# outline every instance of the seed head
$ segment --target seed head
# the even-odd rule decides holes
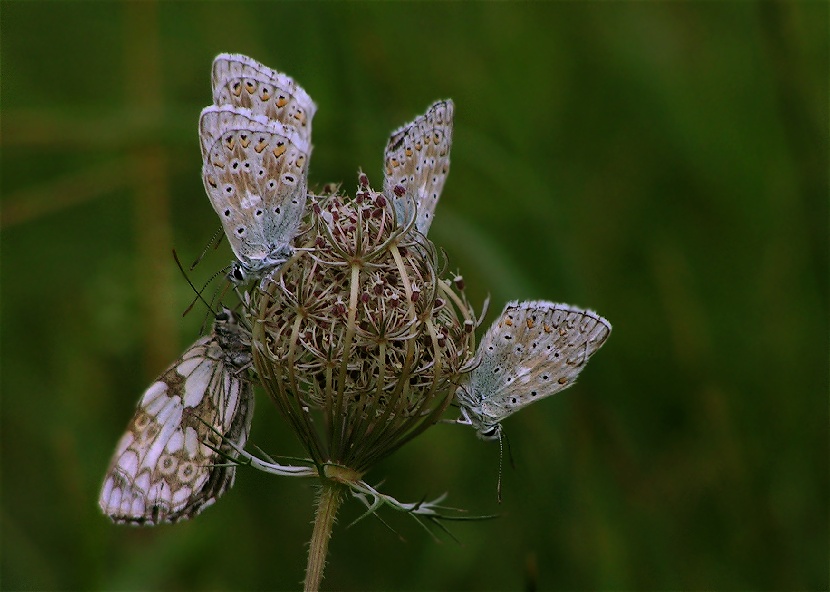
[[[463,293],[444,273],[437,251],[429,240],[414,230],[414,225],[397,220],[392,199],[372,190],[362,178],[357,200],[337,194],[312,198],[305,232],[298,238],[296,255],[276,274],[266,290],[252,294],[254,362],[264,386],[316,463],[322,467],[333,463],[359,474],[437,421],[450,402],[461,372],[475,351],[475,335],[469,328],[476,318]]]

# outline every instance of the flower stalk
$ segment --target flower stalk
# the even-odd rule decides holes
[[[324,479],[319,493],[311,541],[309,545],[308,561],[304,586],[305,592],[315,592],[319,590],[323,577],[327,554],[328,545],[338,510],[343,500],[345,488],[340,484],[332,480]]]

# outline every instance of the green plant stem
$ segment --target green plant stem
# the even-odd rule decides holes
[[[343,498],[343,486],[328,479],[324,479],[318,499],[314,525],[309,548],[308,561],[304,586],[305,592],[315,592],[320,589],[326,560],[328,545],[331,535],[336,515]]]

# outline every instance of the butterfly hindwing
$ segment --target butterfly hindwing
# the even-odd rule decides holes
[[[469,374],[456,396],[459,404],[480,435],[493,432],[493,428],[506,417],[535,401],[554,394],[572,385],[590,357],[603,345],[611,330],[611,324],[593,311],[545,301],[509,302],[501,315],[487,331],[477,351],[477,365]]]
[[[116,449],[104,482],[99,501],[100,508],[115,522],[151,525],[191,518],[213,502],[232,486],[236,469],[225,457],[235,457],[234,446],[243,447],[249,433],[254,404],[252,386],[244,372],[250,361],[250,341],[229,311],[217,316],[213,334],[199,339],[144,392],[136,411]]]
[[[404,214],[406,200],[412,200],[417,208],[416,229],[426,236],[432,221],[433,215],[449,171],[450,151],[452,141],[454,105],[451,100],[435,102],[422,116],[394,131],[390,137],[384,155],[384,191],[387,196],[393,197],[399,214]]]
[[[290,253],[290,244],[298,229],[305,207],[310,145],[294,129],[240,107],[224,105],[208,107],[202,111],[200,122],[203,162],[203,180],[212,205],[219,216],[232,248],[240,262],[248,271],[261,272],[284,261]]]

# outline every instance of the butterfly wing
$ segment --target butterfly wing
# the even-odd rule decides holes
[[[264,270],[284,261],[290,251],[290,243],[296,234],[304,211],[306,196],[308,159],[310,154],[310,145],[296,130],[240,107],[225,105],[203,109],[200,119],[200,134],[202,146],[204,184],[212,205],[219,216],[234,253],[247,268],[254,271]]]
[[[216,106],[229,105],[248,109],[255,115],[262,115],[287,127],[294,127],[306,144],[310,144],[311,132],[311,123],[317,107],[306,92],[289,76],[273,70],[246,56],[237,54],[220,54],[214,59],[212,71],[213,100]]]
[[[572,385],[590,357],[603,345],[611,331],[611,324],[593,311],[579,309],[568,305],[543,301],[509,302],[501,315],[486,332],[477,352],[478,364],[469,375],[467,383],[459,390],[458,400],[480,432],[492,427],[511,414],[535,401],[554,394]]]
[[[413,199],[417,208],[416,227],[423,235],[427,234],[449,170],[449,161],[452,139],[454,106],[451,100],[435,102],[423,115],[392,133],[384,153],[384,191],[387,196],[397,196],[395,201],[399,215],[403,215],[405,199]]]
[[[151,525],[191,518],[213,502],[232,486],[235,476],[235,468],[222,455],[234,457],[236,453],[230,443],[242,448],[247,440],[253,412],[253,392],[251,383],[242,375],[241,368],[250,362],[250,350],[239,349],[238,333],[232,345],[215,333],[197,341],[148,388],[116,449],[104,482],[99,501],[100,508],[115,522]]]

